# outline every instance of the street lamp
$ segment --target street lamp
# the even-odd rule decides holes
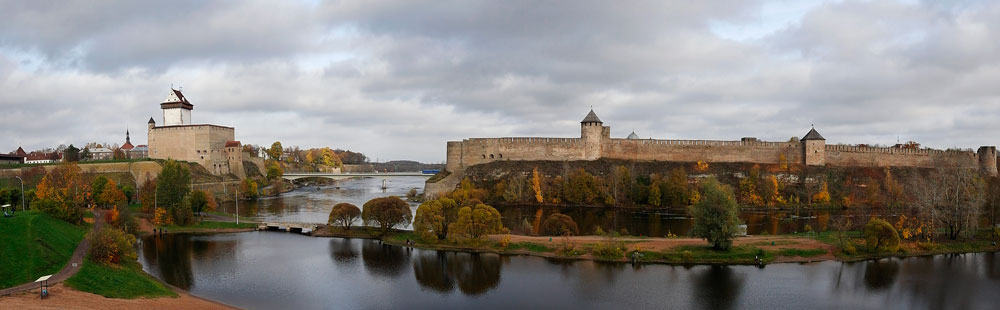
[[[23,179],[19,176],[14,176],[20,181],[22,198],[21,200],[22,202],[22,211],[25,211],[25,196],[24,192]]]

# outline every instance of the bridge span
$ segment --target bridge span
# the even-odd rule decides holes
[[[337,173],[315,172],[294,172],[292,173],[286,173],[281,177],[288,180],[294,180],[302,178],[325,178],[339,180],[360,177],[379,177],[383,178],[396,177],[407,177],[414,176],[425,177],[429,178],[435,174],[427,174],[420,172],[398,172],[378,173],[374,172],[370,173]]]

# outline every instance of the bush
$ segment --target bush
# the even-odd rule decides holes
[[[558,236],[565,235],[579,235],[579,230],[577,225],[570,216],[559,213],[553,213],[547,218],[543,224],[543,230],[546,235]]]
[[[481,241],[490,234],[504,233],[506,231],[501,222],[501,217],[498,211],[494,208],[488,205],[482,204],[478,204],[474,208],[466,207],[459,208],[457,220],[449,225],[447,238],[452,241],[459,242],[477,242]]]
[[[596,256],[607,259],[615,259],[624,257],[627,248],[624,242],[623,242],[611,237],[610,237],[605,240],[599,242],[594,245],[592,249],[592,253]]]
[[[852,255],[853,255],[857,254],[857,250],[853,243],[854,242],[847,241],[843,243],[842,250],[845,254]]]
[[[813,228],[808,224],[806,224],[803,229],[804,232],[808,233],[813,231]]]
[[[75,224],[78,224],[82,222],[84,212],[82,207],[78,206],[72,201],[61,203],[47,199],[39,199],[31,202],[31,209],[38,210],[51,216],[58,219]]]
[[[134,261],[137,257],[134,245],[137,239],[132,235],[126,233],[112,227],[105,226],[89,235],[90,243],[89,256],[93,261],[105,264],[118,264],[123,261],[128,262]]]
[[[361,211],[357,206],[349,203],[339,203],[334,206],[329,215],[328,222],[329,225],[335,225],[340,227],[345,230],[349,230],[352,224],[360,217]]]
[[[384,234],[394,227],[404,225],[410,223],[412,219],[412,215],[408,204],[399,198],[394,196],[389,197],[375,198],[366,202],[363,206],[361,217],[365,224],[373,223],[378,226],[380,232]]]
[[[880,251],[894,252],[898,250],[900,239],[898,233],[892,225],[886,221],[881,219],[873,218],[865,225],[864,234],[866,242],[866,247],[869,252],[873,253],[877,253]]]
[[[684,250],[682,253],[682,258],[684,262],[692,262],[694,259],[693,253],[689,250]]]

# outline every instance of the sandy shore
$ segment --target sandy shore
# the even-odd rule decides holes
[[[219,303],[191,295],[181,290],[175,290],[179,297],[166,297],[151,299],[144,298],[130,299],[122,299],[106,298],[102,296],[75,290],[62,284],[57,284],[49,288],[49,297],[40,300],[38,289],[8,296],[0,297],[0,308],[7,309],[235,309],[235,308]]]

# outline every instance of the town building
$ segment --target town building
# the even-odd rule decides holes
[[[62,153],[58,152],[34,152],[27,154],[23,163],[30,164],[40,164],[57,163],[62,161]]]
[[[160,105],[163,116],[163,126],[157,126],[154,119],[150,118],[148,122],[148,157],[156,159],[171,159],[196,163],[202,165],[211,173],[217,175],[232,174],[240,178],[245,178],[242,150],[240,142],[235,139],[235,128],[210,124],[192,124],[192,117],[193,104],[178,90],[171,89],[167,97]]]

